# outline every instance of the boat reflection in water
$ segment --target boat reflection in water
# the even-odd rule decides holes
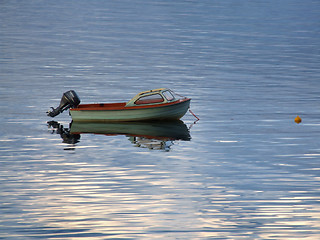
[[[48,122],[48,126],[53,133],[60,134],[64,143],[73,144],[79,142],[80,136],[82,134],[100,134],[109,136],[112,135],[125,135],[132,144],[137,147],[148,148],[154,150],[164,150],[168,151],[173,144],[177,140],[190,141],[191,138],[188,127],[180,120],[175,121],[162,122],[138,122],[104,123],[82,122],[72,122],[69,124],[69,128],[65,128],[60,123],[53,121]]]

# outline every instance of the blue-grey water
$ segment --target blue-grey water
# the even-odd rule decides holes
[[[14,1],[0,1],[0,239],[320,239],[320,2],[316,0],[246,1],[225,0],[183,1],[160,0],[80,1]],[[201,120],[193,124],[196,118],[189,112],[181,119],[191,139],[166,140],[152,139],[124,134],[97,133],[91,130],[74,140],[67,139],[71,119],[67,111],[53,119],[45,116],[49,107],[58,105],[63,92],[74,88],[84,103],[127,101],[138,92],[161,87],[167,87],[182,95],[192,98],[191,109]],[[64,136],[58,128],[46,123],[53,120],[67,132]],[[294,120],[298,114],[303,121],[298,125]]]

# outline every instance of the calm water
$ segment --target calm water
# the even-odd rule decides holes
[[[170,1],[123,0],[115,1],[0,1],[0,239],[320,239],[320,121],[320,2],[314,0],[228,1]],[[181,94],[192,98],[191,109],[201,120],[194,124],[195,119],[189,112],[177,126],[153,126],[163,138],[177,130],[178,139],[147,139],[130,133],[110,134],[104,126],[84,127],[87,133],[70,139],[70,116],[66,112],[51,120],[44,113],[52,106],[57,107],[63,92],[73,88],[84,103],[126,101],[138,92],[159,87],[168,87]],[[302,124],[295,124],[294,118],[301,115]],[[46,123],[52,120],[57,121],[53,127]],[[137,126],[126,126],[128,130]]]

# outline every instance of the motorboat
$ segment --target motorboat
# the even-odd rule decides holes
[[[84,104],[80,104],[80,99],[75,91],[71,90],[63,94],[60,104],[57,108],[53,108],[47,112],[47,115],[53,117],[70,108],[70,114],[73,121],[94,122],[121,122],[144,121],[178,120],[183,117],[189,108],[191,99],[189,98],[178,95],[169,89],[165,88],[155,89],[141,92],[135,96],[128,102],[116,103],[104,103]]]

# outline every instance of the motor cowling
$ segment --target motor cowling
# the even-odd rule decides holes
[[[56,108],[51,107],[51,111],[50,109],[47,113],[48,116],[53,117],[54,117],[66,110],[72,107],[72,108],[77,107],[80,103],[80,99],[77,94],[74,90],[70,90],[66,92],[65,92],[62,97],[60,103],[58,107]]]

